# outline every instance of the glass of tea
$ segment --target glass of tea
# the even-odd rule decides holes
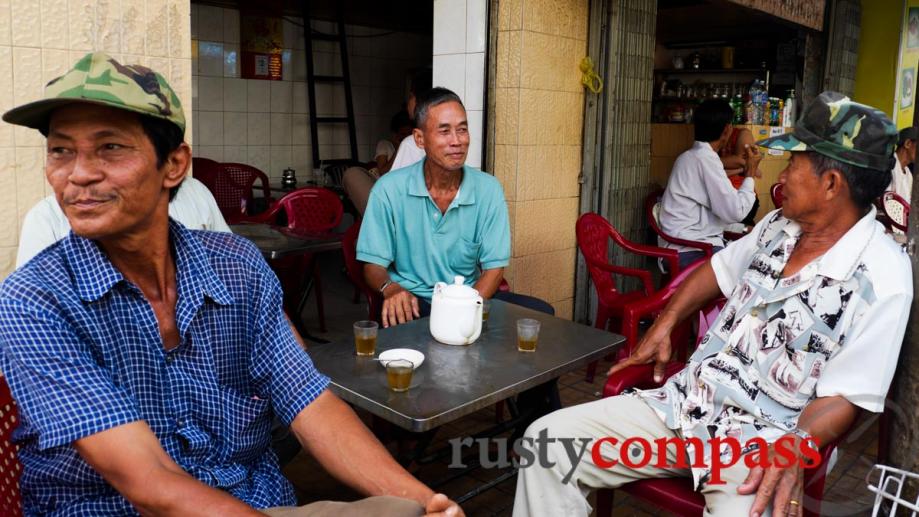
[[[387,374],[387,381],[390,389],[395,392],[404,392],[408,390],[411,383],[414,366],[412,361],[405,359],[396,359],[387,361],[385,365]]]
[[[522,352],[535,352],[537,344],[540,327],[540,321],[533,319],[521,319],[517,321],[517,338],[518,350]]]
[[[363,320],[353,324],[356,352],[357,356],[373,356],[375,353],[375,348],[377,339],[378,327],[377,321]]]
[[[483,322],[483,327],[486,327],[488,323],[491,305],[491,300],[486,298],[483,302],[482,316]]]

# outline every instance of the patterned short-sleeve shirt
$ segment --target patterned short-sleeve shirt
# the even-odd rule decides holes
[[[21,445],[19,455],[24,467],[21,485],[26,515],[133,515],[137,511],[79,456],[71,444],[78,439],[133,421],[146,421],[164,449],[186,472],[208,485],[224,490],[255,508],[295,504],[293,489],[283,476],[270,446],[270,430],[274,414],[286,425],[327,387],[328,379],[319,373],[294,337],[281,308],[281,292],[277,279],[252,243],[232,234],[190,230],[170,221],[170,238],[176,263],[177,296],[176,319],[181,343],[169,352],[164,349],[155,314],[139,289],[120,274],[96,243],[73,234],[51,246],[6,279],[0,287],[0,362],[22,416],[13,438]]]
[[[699,438],[705,446],[706,465],[711,463],[710,438],[736,437],[742,446],[755,436],[772,442],[796,427],[799,415],[814,397],[843,396],[856,405],[874,412],[882,411],[884,399],[896,366],[912,296],[911,266],[904,251],[884,232],[872,209],[823,255],[786,279],[781,275],[801,234],[800,226],[777,211],[768,214],[750,234],[713,256],[712,263],[720,289],[729,300],[684,369],[658,389],[637,392],[671,429],[680,430],[685,438]],[[697,486],[709,479],[709,468],[692,469]]]

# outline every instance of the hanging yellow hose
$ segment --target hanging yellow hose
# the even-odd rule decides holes
[[[586,56],[580,61],[579,68],[582,73],[581,82],[583,86],[595,94],[599,94],[603,89],[603,81],[596,72],[592,60],[589,56]]]

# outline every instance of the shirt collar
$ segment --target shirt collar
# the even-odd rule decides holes
[[[873,205],[867,214],[863,217],[851,228],[823,255],[818,260],[817,274],[826,277],[841,281],[846,280],[853,274],[860,261],[862,253],[868,245],[877,230],[879,223],[876,222],[876,210]],[[788,219],[783,231],[791,237],[798,238],[801,232],[800,224]]]
[[[451,205],[470,205],[475,203],[475,184],[471,173],[472,169],[464,164],[463,169],[463,177],[455,199]],[[412,167],[411,179],[408,191],[409,195],[420,197],[430,197],[430,194],[426,186],[424,178],[424,170],[423,165],[427,158],[417,161]]]
[[[717,155],[710,143],[701,141],[694,141],[693,147],[696,149],[706,151],[710,153]]]
[[[224,283],[216,274],[211,265],[203,245],[192,233],[180,224],[170,219],[170,241],[175,252],[177,276],[177,286],[179,297],[188,296],[198,298],[197,293],[203,293],[218,303],[225,305],[232,303],[233,299]],[[88,302],[97,301],[117,284],[125,279],[121,272],[117,270],[95,241],[82,237],[71,232],[62,243],[64,254],[69,263],[75,267],[74,281],[76,290],[81,300]]]

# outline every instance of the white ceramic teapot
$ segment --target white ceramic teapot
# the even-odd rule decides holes
[[[431,304],[430,321],[430,331],[435,340],[445,344],[454,345],[465,345],[473,343],[480,335],[482,327],[482,321],[483,299],[474,288],[464,285],[464,276],[455,276],[452,286],[442,282],[435,283]]]

